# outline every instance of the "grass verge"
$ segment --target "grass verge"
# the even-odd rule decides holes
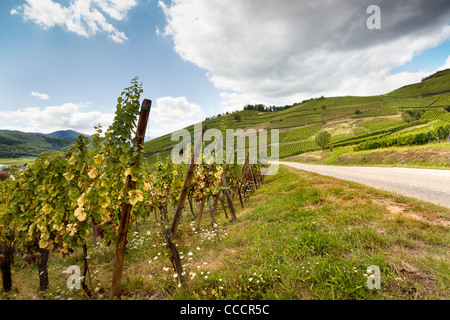
[[[354,152],[352,146],[337,148],[332,151],[321,152],[321,151],[311,152],[283,159],[285,161],[290,161],[317,164],[337,165],[366,166],[370,165],[379,166],[413,167],[418,168],[450,169],[450,142],[444,142],[442,143],[433,143],[426,145],[419,146],[399,147],[384,148],[373,150]]]

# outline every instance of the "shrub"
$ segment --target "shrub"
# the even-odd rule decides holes
[[[410,122],[419,120],[424,114],[426,112],[423,109],[417,110],[410,109],[405,111],[402,114],[402,119],[406,122]]]

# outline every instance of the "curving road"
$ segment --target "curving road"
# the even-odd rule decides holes
[[[277,163],[299,169],[313,172],[324,175],[331,176],[341,179],[353,181],[377,188],[386,190],[407,196],[416,198],[436,204],[450,208],[450,170],[421,169],[393,167],[365,167],[314,165],[291,162],[279,162],[271,161],[275,164]]]

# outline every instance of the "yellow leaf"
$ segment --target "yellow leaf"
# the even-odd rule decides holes
[[[142,201],[143,199],[142,191],[140,190],[132,190],[128,192],[129,197],[129,201],[131,205],[135,205],[138,202]]]
[[[84,193],[77,199],[77,203],[79,207],[82,207],[84,203],[84,201],[85,193]]]
[[[42,209],[42,212],[44,212],[44,214],[48,215],[52,212],[53,208],[48,204],[45,204]]]
[[[68,163],[70,165],[75,165],[76,161],[75,160],[75,156],[71,156],[73,157],[69,158]]]
[[[93,179],[97,176],[97,172],[98,173],[96,168],[90,168],[88,171],[88,176],[92,179]]]
[[[39,247],[43,249],[44,249],[49,245],[49,241],[44,239],[41,239],[39,242]]]
[[[110,199],[108,198],[104,198],[105,200],[105,202],[101,204],[101,206],[104,210],[105,209],[109,206],[110,202]]]
[[[79,207],[75,210],[74,215],[79,221],[84,221],[86,218],[87,213],[86,212],[84,208],[83,207]]]
[[[137,181],[137,177],[135,177],[132,173],[131,167],[129,168],[125,171],[125,176],[126,178],[129,174],[131,176],[131,180],[133,181]]]
[[[64,177],[69,181],[70,181],[74,178],[74,174],[72,173],[67,172],[63,174]]]
[[[102,161],[102,159],[101,155],[98,155],[94,156],[94,164],[98,166],[101,165]]]

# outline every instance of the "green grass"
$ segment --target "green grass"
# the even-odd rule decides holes
[[[0,158],[0,164],[2,164],[10,166],[18,165],[31,164],[34,162],[36,158],[34,157],[22,157],[18,158]]]

